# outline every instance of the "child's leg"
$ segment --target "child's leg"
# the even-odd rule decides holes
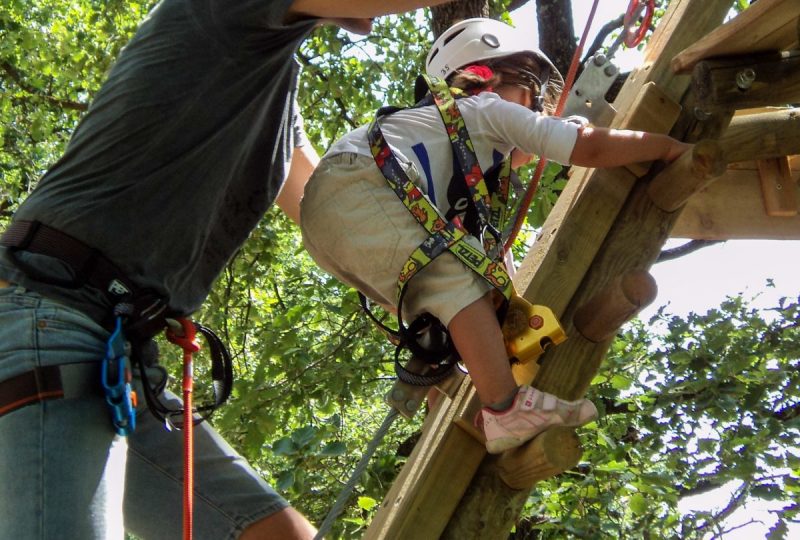
[[[486,294],[460,311],[452,318],[448,328],[455,345],[469,372],[479,397],[485,406],[481,412],[482,426],[486,439],[487,450],[491,453],[498,453],[520,445],[545,430],[556,425],[579,426],[589,422],[597,417],[597,410],[589,400],[566,401],[526,385],[518,387],[512,374],[491,294]]]
[[[452,319],[448,328],[455,346],[468,370],[479,397],[484,405],[496,404],[507,400],[517,390],[517,385],[513,377],[496,312],[489,292],[457,313]]]

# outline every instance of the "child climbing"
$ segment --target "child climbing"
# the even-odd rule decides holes
[[[334,143],[310,178],[301,205],[301,227],[306,248],[321,267],[384,306],[397,309],[401,322],[428,313],[446,327],[452,344],[468,370],[483,407],[480,417],[488,451],[495,454],[519,445],[554,425],[581,426],[597,418],[597,408],[587,399],[567,401],[527,385],[518,386],[513,378],[497,312],[503,296],[508,297],[511,285],[502,263],[502,241],[490,217],[498,209],[490,202],[503,192],[509,169],[527,163],[534,153],[559,163],[591,167],[613,167],[641,161],[674,160],[691,146],[664,135],[590,127],[579,120],[549,116],[562,89],[562,76],[545,54],[529,44],[532,39],[510,26],[487,18],[463,20],[445,31],[434,43],[425,62],[431,93],[415,107],[389,112],[382,110],[373,125],[359,127]]]

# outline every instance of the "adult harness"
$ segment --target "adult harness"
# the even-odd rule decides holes
[[[497,189],[489,190],[454,95],[443,80],[422,75],[421,79],[427,86],[443,121],[459,168],[454,176],[463,178],[469,192],[471,205],[476,219],[468,227],[458,214],[448,221],[420,189],[409,178],[405,169],[389,146],[380,128],[380,118],[402,109],[394,107],[385,107],[379,110],[368,130],[367,136],[375,162],[394,192],[416,220],[431,235],[412,252],[399,274],[397,292],[398,330],[394,332],[381,324],[381,328],[395,335],[397,347],[395,362],[400,377],[406,374],[398,360],[400,350],[407,349],[415,356],[431,364],[444,367],[440,375],[454,366],[458,356],[444,325],[430,314],[424,314],[406,327],[403,321],[402,306],[409,282],[416,275],[436,257],[448,250],[500,293],[504,300],[498,314],[501,322],[509,302],[514,294],[513,285],[503,261],[503,245],[501,232],[510,214],[511,159],[506,157],[499,168]],[[476,248],[465,240],[468,234],[481,240],[484,251]],[[434,334],[427,344],[420,342],[420,335]]]
[[[131,387],[132,365],[138,365],[145,398],[149,409],[160,421],[178,427],[180,422],[170,420],[183,412],[165,405],[158,397],[166,381],[165,374],[161,383],[152,386],[146,370],[156,366],[158,352],[153,337],[166,328],[169,320],[180,318],[178,313],[169,308],[168,300],[153,290],[139,287],[118,267],[100,252],[69,235],[40,222],[18,220],[12,222],[0,238],[0,245],[6,247],[10,261],[29,278],[44,284],[70,289],[89,286],[100,291],[112,307],[98,322],[110,332],[105,355],[100,366],[101,386],[111,413],[114,430],[122,436],[135,430],[136,396]],[[0,413],[10,412],[21,406],[48,398],[78,397],[88,393],[89,385],[68,385],[69,373],[80,369],[84,372],[93,371],[78,364],[60,366],[61,376],[57,373],[44,377],[35,370],[22,375],[13,385],[27,389],[28,398],[21,397]],[[197,331],[206,338],[211,356],[214,403],[194,409],[202,415],[206,415],[225,401],[232,391],[232,360],[222,341],[208,328],[194,322]],[[72,279],[61,279],[46,275],[19,256],[24,253],[44,255],[57,259],[72,270]],[[90,367],[98,367],[97,360],[85,363]],[[67,390],[72,386],[77,390]]]

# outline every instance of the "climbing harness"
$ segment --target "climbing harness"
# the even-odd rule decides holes
[[[462,117],[452,94],[443,80],[421,76],[431,93],[449,136],[451,145],[475,210],[475,221],[470,232],[459,215],[447,221],[426,196],[409,178],[404,168],[387,143],[380,128],[380,118],[400,109],[392,107],[381,108],[368,129],[368,139],[375,162],[391,188],[416,220],[430,235],[410,256],[404,265],[398,279],[398,321],[396,361],[401,350],[408,349],[414,356],[441,367],[440,376],[455,365],[457,355],[444,326],[430,314],[425,314],[406,327],[403,321],[402,308],[409,281],[436,257],[448,250],[502,294],[505,307],[513,292],[513,284],[504,266],[501,231],[508,212],[510,176],[510,160],[506,158],[499,168],[498,189],[489,192]],[[468,234],[475,236],[482,242],[485,253],[464,241]],[[418,341],[421,335],[432,336],[433,345],[425,346]]]

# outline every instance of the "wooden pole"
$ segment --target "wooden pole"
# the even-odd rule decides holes
[[[657,292],[657,286],[655,281],[649,273],[643,270],[632,270],[615,279],[576,311],[573,321],[576,329],[587,339],[595,343],[600,343],[612,337],[622,325],[633,318],[656,298]]]
[[[687,152],[680,157],[659,173],[650,183],[647,192],[654,204],[666,212],[672,212],[683,206],[690,197],[711,182],[725,173],[727,165],[722,147],[718,142],[710,140],[704,140],[697,143],[691,152]]]
[[[727,129],[719,139],[719,143],[728,161],[733,162],[767,159],[800,154],[800,108],[786,108],[764,113],[736,116],[732,119]]]
[[[780,105],[800,102],[800,51],[780,53],[767,53],[756,56],[747,56],[719,59],[711,59],[698,62],[693,71],[693,89],[697,97],[697,106],[706,112],[716,109],[749,109],[771,105]]]

